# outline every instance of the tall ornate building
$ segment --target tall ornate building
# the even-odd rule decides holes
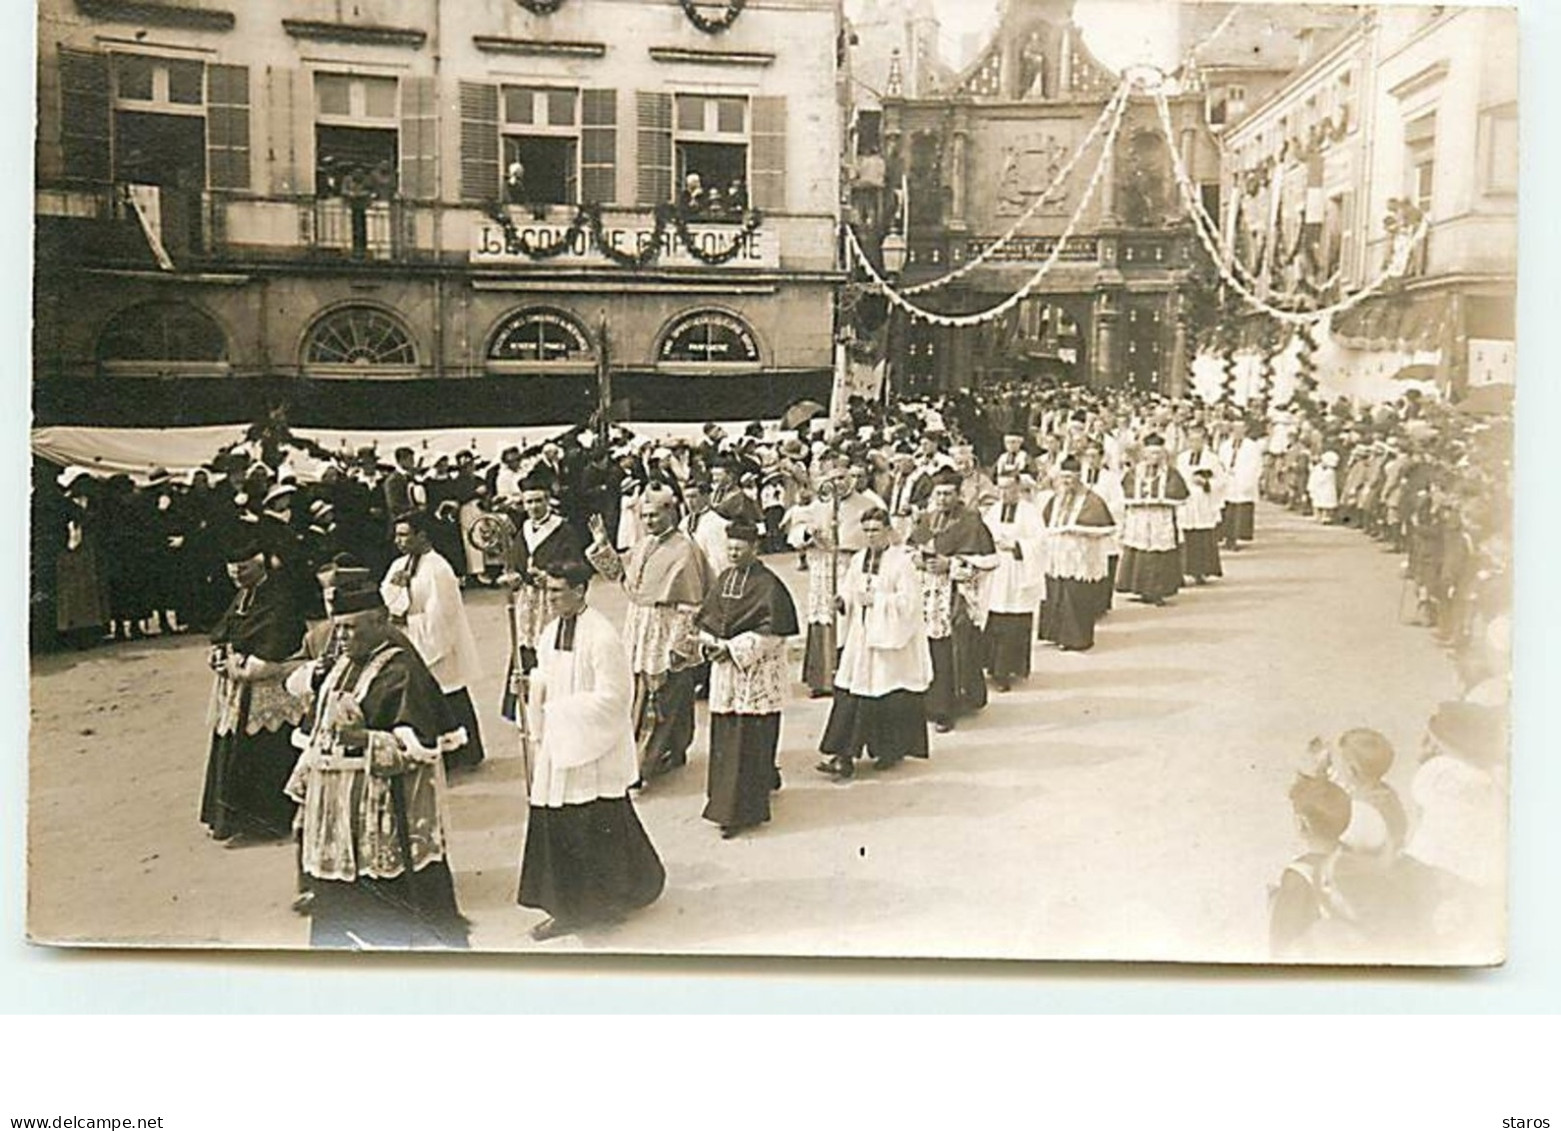
[[[1194,242],[1176,191],[1166,142],[1151,99],[1135,98],[1128,109],[1098,190],[1054,268],[1033,295],[1009,315],[977,328],[944,328],[915,320],[897,343],[900,388],[931,384],[947,388],[1007,379],[1045,377],[1176,391],[1184,388],[1189,354],[1180,294],[1191,266]],[[912,286],[958,269],[991,245],[1027,213],[1101,114],[1121,80],[1092,55],[1072,17],[1073,0],[1007,0],[991,43],[942,93],[884,98],[882,127],[889,188],[905,187],[903,207],[887,210],[883,222],[863,240],[871,245],[887,225],[904,221],[909,249],[901,283]],[[944,314],[989,309],[1018,289],[1052,251],[1077,207],[1098,158],[1098,145],[1044,201],[1003,250],[953,283],[916,300]],[[1176,139],[1185,159],[1214,192],[1219,166],[1204,119],[1204,96],[1195,92],[1171,100]]]
[[[829,390],[839,210],[838,2],[833,0],[58,0],[40,3],[35,398],[38,422],[167,425],[243,421],[285,401],[299,424],[396,427],[570,422],[593,411],[601,368],[639,420],[754,416]]]

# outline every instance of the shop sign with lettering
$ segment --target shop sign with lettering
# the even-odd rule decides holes
[[[670,364],[757,364],[760,360],[759,348],[751,330],[740,320],[724,313],[713,311],[691,315],[679,321],[665,337],[658,354],[658,362]]]
[[[1058,241],[1056,237],[1014,237],[986,259],[990,263],[1041,263],[1051,255]],[[1059,261],[1065,263],[1093,263],[1099,260],[1099,240],[1091,237],[1075,237],[1070,239],[1059,257]],[[965,255],[967,260],[977,258],[999,241],[995,238],[978,237],[966,240]]]
[[[470,258],[472,264],[534,265],[541,268],[560,265],[607,266],[613,262],[599,250],[589,230],[573,230],[567,225],[515,221],[512,239],[507,239],[504,229],[487,216],[475,220]],[[739,240],[743,246],[733,259],[718,266],[707,265],[689,250],[674,226],[668,225],[661,236],[662,249],[655,263],[660,266],[723,269],[777,269],[780,261],[778,233],[764,226],[748,233],[739,225],[689,225],[688,234],[699,249],[710,255],[726,254]],[[603,237],[616,252],[640,256],[655,237],[654,223],[647,218],[630,225],[604,225]],[[569,250],[551,258],[533,259],[511,241],[520,240],[526,246],[543,252],[567,241]]]

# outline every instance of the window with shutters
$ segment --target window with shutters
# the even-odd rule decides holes
[[[61,149],[62,171],[66,179],[102,182],[110,180],[112,175],[111,118],[112,94],[108,57],[102,54],[61,49],[59,55],[61,98]]]
[[[640,205],[665,205],[673,200],[673,99],[670,93],[641,91],[637,99],[637,140],[638,144],[637,199]]]
[[[580,93],[578,89],[522,86],[504,86],[501,91],[502,141],[504,176],[503,193],[506,203],[544,209],[549,205],[571,204],[579,201],[580,121]]]
[[[353,75],[318,72],[314,75],[316,191],[318,197],[341,197],[347,200],[389,200],[396,196],[400,145],[399,128],[400,120],[398,80],[394,77]]]
[[[460,186],[462,200],[474,202],[488,202],[499,199],[501,180],[499,117],[499,89],[497,85],[463,82],[459,85],[461,122],[461,163]]]
[[[113,95],[113,177],[116,182],[153,185],[168,190],[198,194],[207,184],[207,141],[206,66],[199,60],[166,58],[136,54],[116,54],[112,57]],[[229,117],[223,117],[223,140],[229,139]],[[232,150],[224,148],[223,173],[231,172],[226,156]],[[247,155],[247,131],[242,143]]]
[[[461,83],[461,199],[481,203],[497,201],[544,210],[549,206],[615,202],[617,171],[617,91],[564,87]]]
[[[705,219],[740,219],[749,207],[750,104],[747,97],[728,95],[677,94],[674,100],[674,141],[678,189],[677,203],[688,214]]]

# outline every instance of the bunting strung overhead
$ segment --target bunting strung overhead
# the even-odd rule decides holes
[[[1109,125],[1101,154],[1076,208],[1046,259],[1019,289],[991,308],[971,314],[953,315],[927,310],[913,302],[886,280],[864,252],[853,229],[845,225],[848,270],[859,264],[868,276],[872,286],[884,295],[887,301],[916,320],[944,327],[968,327],[984,325],[1004,316],[1030,297],[1057,264],[1092,202],[1110,162],[1106,159],[1113,150],[1118,132],[1124,118],[1127,98],[1120,98]]]
[[[1389,282],[1404,275],[1414,252],[1428,231],[1428,222],[1422,217],[1414,229],[1396,243],[1386,268],[1363,289],[1333,304],[1304,311],[1274,306],[1245,283],[1229,265],[1236,259],[1225,244],[1216,224],[1203,207],[1200,196],[1186,169],[1176,145],[1169,104],[1162,88],[1154,92],[1161,129],[1168,141],[1174,175],[1195,233],[1215,264],[1223,282],[1243,297],[1249,305],[1282,322],[1292,325],[1312,325],[1355,307],[1381,291]],[[1269,242],[1275,237],[1271,229]]]
[[[1045,189],[1040,192],[1008,229],[993,243],[955,270],[938,278],[901,289],[900,293],[908,297],[930,292],[955,282],[999,254],[1066,181],[1085,152],[1093,145],[1108,122],[1116,122],[1125,111],[1131,85],[1125,80],[1108,101],[1086,135],[1055,174]]]

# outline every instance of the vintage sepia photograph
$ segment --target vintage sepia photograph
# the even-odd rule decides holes
[[[37,0],[29,612],[27,937],[54,946],[1490,967],[1506,959],[1518,182],[1518,13],[1505,6],[1136,0]]]

